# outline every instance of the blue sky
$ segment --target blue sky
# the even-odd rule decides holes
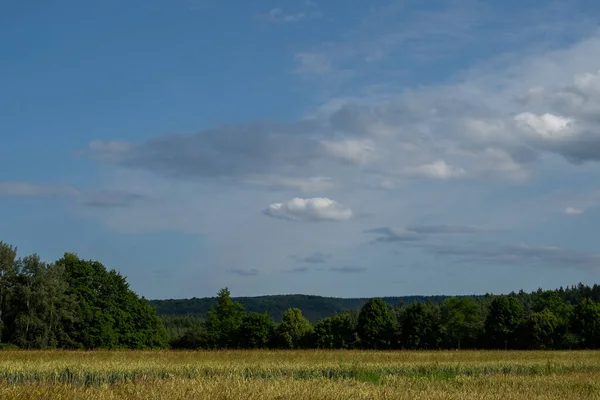
[[[87,2],[68,0],[44,2],[7,0],[0,8],[0,240],[17,245],[22,256],[34,252],[51,262],[68,250],[122,271],[135,291],[149,298],[203,297],[227,285],[234,295],[301,293],[349,297],[386,295],[495,293],[597,282],[600,263],[597,234],[600,218],[600,29],[600,4],[588,1],[506,1],[292,0],[278,1],[146,0]]]

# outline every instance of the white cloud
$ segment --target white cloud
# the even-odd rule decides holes
[[[572,207],[567,207],[564,212],[564,214],[569,215],[579,215],[583,213],[584,212],[583,210]]]
[[[295,198],[286,202],[273,203],[263,212],[267,215],[272,217],[298,221],[344,221],[353,218],[353,213],[351,209],[333,200],[326,198]]]
[[[376,159],[376,150],[372,141],[368,140],[344,140],[342,141],[323,141],[322,143],[328,153],[335,158],[348,162],[352,164],[361,165],[367,164]]]
[[[265,20],[276,23],[290,23],[297,22],[303,20],[307,15],[303,12],[287,13],[282,10],[283,9],[275,8],[262,15],[261,13],[260,17]]]
[[[450,180],[464,177],[466,175],[466,171],[461,168],[449,165],[443,160],[439,160],[430,164],[426,164],[416,167],[410,167],[405,170],[405,174],[410,177],[431,179],[438,180]]]
[[[523,112],[514,117],[518,126],[535,134],[544,139],[559,139],[571,136],[572,132],[569,128],[571,123],[573,122],[572,119],[559,116],[549,113],[545,113],[541,115],[536,115],[529,112]]]

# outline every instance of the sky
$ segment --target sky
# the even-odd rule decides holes
[[[21,257],[35,252],[50,263],[69,251],[120,271],[137,293],[151,299],[214,296],[220,288],[228,286],[234,296],[298,293],[342,297],[504,293],[598,282],[600,270],[600,23],[599,1],[354,0],[149,0],[57,1],[0,0],[0,240],[17,246]]]

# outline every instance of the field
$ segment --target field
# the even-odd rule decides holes
[[[459,351],[429,352],[293,351],[210,351],[190,352],[160,351],[106,351],[84,352],[50,351],[0,351],[0,399],[329,399],[600,399],[600,352],[549,352]]]

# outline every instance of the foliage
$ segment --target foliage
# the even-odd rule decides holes
[[[217,348],[227,348],[236,347],[239,331],[245,311],[241,304],[232,300],[228,288],[223,288],[218,293],[218,300],[215,306],[209,310],[205,324],[205,330],[209,346]]]
[[[584,298],[575,308],[572,321],[573,332],[580,337],[585,347],[596,349],[600,344],[600,305],[591,299],[589,298]]]
[[[437,348],[439,336],[439,323],[430,305],[423,303],[414,303],[405,308],[401,318],[401,344],[407,348],[412,349],[418,349]]]
[[[451,348],[455,345],[459,350],[462,344],[471,347],[475,345],[478,337],[480,336],[483,330],[483,322],[481,318],[481,312],[480,305],[468,297],[460,298],[454,297],[445,300],[441,308],[441,332],[445,339],[445,346]]]
[[[375,298],[368,301],[361,309],[358,317],[357,330],[358,335],[362,347],[375,349],[382,348],[388,348],[391,344],[393,333],[393,322],[391,314],[386,303],[381,298]]]
[[[294,294],[292,295],[277,295],[250,297],[232,297],[233,301],[241,303],[248,312],[266,312],[275,322],[281,322],[284,313],[291,308],[299,308],[305,317],[312,323],[345,311],[357,311],[370,299],[366,298],[339,298]],[[154,306],[160,316],[197,316],[201,318],[206,318],[208,311],[218,302],[216,297],[208,298],[175,299],[159,300],[151,300],[150,304]],[[406,303],[430,301],[434,303],[439,303],[451,296],[405,296],[403,297],[383,297],[384,302],[391,307],[401,303]],[[470,296],[474,298],[479,298],[482,296]]]
[[[533,349],[550,349],[554,348],[558,338],[558,330],[560,323],[558,318],[549,309],[544,309],[543,311],[530,313],[527,317],[525,323],[525,329],[528,334],[529,340],[529,347]]]
[[[345,312],[322,320],[316,323],[314,327],[314,346],[318,348],[331,349],[350,349],[355,348],[358,342],[357,327],[357,313]]]
[[[63,258],[52,264],[45,264],[36,254],[16,259],[16,250],[10,246],[0,243],[0,304],[2,323],[2,339],[23,348],[129,348],[133,349],[165,347],[168,343],[165,330],[155,311],[144,298],[140,298],[130,289],[124,277],[114,270],[108,271],[100,262],[80,260],[75,254],[65,253]]]
[[[310,343],[310,338],[313,332],[313,328],[310,323],[302,314],[301,310],[294,308],[293,309],[289,309],[284,313],[282,322],[278,327],[276,333],[277,337],[276,340],[279,347],[287,349],[296,349],[308,347]]]
[[[267,313],[259,313],[251,312],[243,317],[239,331],[240,346],[244,348],[267,348],[271,343],[275,329],[275,324]]]
[[[562,349],[595,349],[600,347],[600,286],[579,285],[553,290],[512,293],[500,296],[426,297],[406,305],[401,298],[347,299],[331,299],[314,296],[266,296],[255,298],[252,307],[264,305],[267,309],[246,312],[244,305],[250,298],[233,299],[227,288],[221,289],[211,302],[205,318],[197,315],[163,315],[160,319],[152,305],[130,289],[125,277],[115,270],[107,270],[100,262],[80,259],[76,254],[67,253],[57,262],[45,263],[35,254],[18,259],[16,248],[0,241],[0,348],[16,346],[25,349],[65,348],[74,349],[139,349],[172,347],[186,349],[279,348],[292,349],[309,348],[332,349],[390,349],[394,348],[427,349],[451,348]],[[290,302],[300,302],[314,316],[346,307],[360,307],[360,312],[355,309],[331,313],[312,324],[299,307],[289,307]],[[272,316],[273,310],[282,310],[280,323],[276,325]],[[190,305],[203,299],[192,299]]]
[[[491,303],[488,315],[485,324],[485,332],[487,336],[489,345],[493,348],[508,347],[508,343],[514,344],[518,338],[517,335],[524,321],[523,305],[513,296],[497,296]]]

